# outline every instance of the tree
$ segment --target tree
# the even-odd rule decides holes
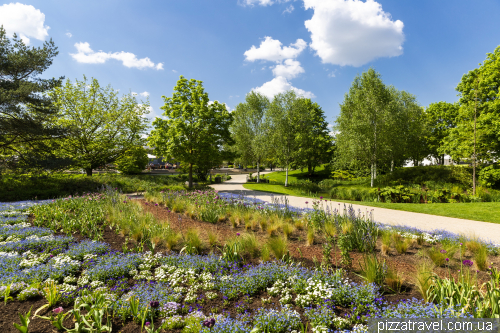
[[[135,146],[137,147],[132,147],[128,150],[120,157],[116,161],[117,169],[121,172],[125,174],[140,174],[146,167],[148,163],[148,159],[147,152],[145,148],[141,146]]]
[[[297,106],[300,111],[295,113],[293,121],[295,127],[297,148],[294,154],[295,163],[300,167],[307,167],[309,176],[313,174],[315,168],[321,163],[325,163],[331,159],[333,144],[333,139],[328,130],[328,123],[325,118],[325,114],[319,105],[306,98],[301,98],[297,100]]]
[[[62,137],[65,132],[63,128],[49,121],[57,112],[57,109],[45,92],[61,85],[63,78],[42,79],[38,77],[51,65],[54,58],[58,53],[57,49],[52,40],[44,43],[42,48],[29,47],[19,38],[14,34],[12,41],[8,38],[4,29],[0,26],[0,157],[14,156],[17,161],[24,161],[25,167],[35,164],[47,167],[56,167],[53,156],[49,156],[48,148],[45,144],[47,139],[56,139]],[[43,162],[42,157],[52,159],[52,165]]]
[[[455,160],[470,159],[475,170],[476,163],[492,162],[500,157],[500,46],[498,46],[493,53],[488,53],[485,61],[477,68],[464,74],[456,89],[459,93],[460,98],[459,102],[460,106],[456,120],[456,127],[451,129],[448,136],[444,141],[442,151],[449,151],[451,157]],[[473,175],[473,187],[475,187],[475,175]]]
[[[271,145],[272,154],[276,157],[277,162],[285,167],[286,171],[285,186],[288,186],[288,173],[290,165],[293,160],[294,154],[297,148],[296,131],[296,127],[294,122],[300,110],[300,103],[294,91],[289,91],[275,95],[266,115],[266,128]]]
[[[209,98],[202,85],[202,81],[192,79],[188,81],[181,75],[175,87],[172,97],[163,97],[165,103],[162,108],[165,119],[157,118],[153,121],[153,129],[148,139],[149,145],[154,148],[156,154],[165,158],[174,158],[184,164],[188,164],[189,172],[189,188],[193,187],[193,166],[209,164],[211,168],[216,162],[222,161],[224,144],[231,142],[229,128],[232,118],[225,105],[218,102],[209,103]]]
[[[68,79],[64,86],[55,88],[50,94],[55,104],[60,110],[58,116],[54,120],[55,124],[71,129],[67,136],[62,141],[57,149],[58,155],[72,158],[74,165],[85,170],[88,177],[92,175],[92,170],[108,163],[113,163],[132,147],[143,146],[144,140],[141,136],[148,127],[145,115],[149,113],[149,101],[139,104],[131,93],[118,98],[118,92],[109,86],[102,88],[94,77],[89,83],[84,75],[84,80],[73,83]]]
[[[371,186],[373,187],[377,174],[377,166],[380,162],[384,162],[384,158],[388,156],[387,148],[390,143],[388,139],[392,133],[387,125],[390,118],[390,108],[391,96],[390,92],[383,83],[379,74],[371,68],[360,75],[356,76],[349,91],[345,96],[343,102],[340,106],[340,114],[336,121],[335,129],[339,132],[335,138],[337,149],[337,162],[348,166],[354,161],[363,167],[370,167],[371,173]]]
[[[449,103],[441,101],[442,102],[431,103],[425,110],[424,115],[427,128],[427,140],[429,147],[430,155],[439,160],[442,166],[444,163],[444,157],[446,153],[442,148],[445,139],[449,134],[452,129],[456,127],[456,125],[459,109],[458,103]]]
[[[231,127],[231,132],[235,143],[233,147],[235,152],[238,154],[241,161],[245,164],[257,162],[257,182],[260,182],[260,165],[267,154],[268,150],[268,141],[266,133],[265,119],[265,115],[270,104],[268,98],[261,94],[253,91],[246,95],[245,102],[238,104],[232,115],[233,119]]]
[[[417,164],[430,154],[426,137],[426,128],[424,118],[423,109],[418,103],[415,96],[405,91],[399,91],[394,86],[387,87],[391,94],[390,106],[386,125],[389,133],[387,150],[389,154],[387,160],[390,164],[390,171],[392,172],[395,166],[403,166],[407,160],[412,160],[415,167]]]

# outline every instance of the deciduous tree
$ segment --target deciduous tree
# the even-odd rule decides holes
[[[153,129],[148,139],[149,145],[154,148],[156,155],[175,159],[188,166],[189,174],[189,187],[193,187],[193,166],[211,164],[210,167],[223,160],[223,147],[225,143],[231,142],[229,128],[232,118],[225,105],[216,101],[211,104],[207,93],[204,90],[202,82],[194,79],[188,80],[181,75],[171,97],[163,97],[165,103],[162,108],[165,119],[157,118],[153,121]]]
[[[131,94],[126,94],[119,98],[118,92],[109,86],[102,88],[96,79],[91,79],[89,83],[84,75],[84,81],[77,80],[73,83],[69,80],[61,87],[56,87],[50,94],[59,110],[58,117],[54,119],[54,124],[71,129],[69,133],[61,142],[57,150],[58,154],[73,159],[74,165],[85,170],[88,177],[92,175],[92,170],[105,164],[114,162],[130,148],[143,145],[145,141],[142,137],[148,126],[145,115],[149,113],[149,101],[138,103],[135,97]]]

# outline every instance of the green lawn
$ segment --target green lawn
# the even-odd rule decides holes
[[[449,203],[417,204],[395,203],[369,202],[336,200],[334,201],[377,207],[386,208],[405,211],[429,214],[488,222],[500,223],[500,202],[464,203]],[[247,189],[263,191],[282,194],[292,195],[302,197],[318,198],[320,196],[328,197],[328,193],[319,193],[318,195],[310,196],[301,195],[297,189],[286,188],[282,185],[260,184],[247,183],[243,185]]]
[[[309,176],[307,169],[301,170],[293,170],[289,171],[289,182],[294,182],[309,179],[318,181],[330,177],[329,171],[325,169],[324,165],[323,165],[316,168],[312,176]],[[266,178],[272,181],[280,182],[285,183],[286,173],[285,171],[276,171],[265,175],[265,179]]]
[[[100,189],[105,184],[121,190],[125,193],[144,191],[148,189],[162,190],[163,189],[184,189],[184,179],[180,179],[176,176],[127,175],[109,173],[99,174],[95,174],[91,177],[81,174],[60,173],[42,177],[31,177],[28,175],[13,176],[7,175],[0,177],[0,202],[5,201],[10,201],[40,199],[51,199],[89,192],[94,192]]]

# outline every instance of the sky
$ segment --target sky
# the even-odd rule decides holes
[[[291,89],[319,104],[325,112],[328,122],[333,123],[340,111],[340,106],[355,76],[372,67],[380,74],[384,83],[414,94],[422,107],[438,101],[456,102],[458,98],[455,88],[463,75],[477,67],[500,43],[500,1],[430,0],[408,1],[388,0],[126,0],[74,1],[60,0],[32,0],[20,2],[0,2],[0,21],[9,35],[17,33],[28,45],[38,47],[51,38],[60,52],[43,77],[64,77],[71,80],[96,77],[101,85],[109,85],[123,93],[135,93],[140,101],[150,100],[151,108],[150,119],[162,115],[163,96],[170,97],[180,75],[202,81],[209,98],[224,103],[232,111],[252,89],[269,96]]]

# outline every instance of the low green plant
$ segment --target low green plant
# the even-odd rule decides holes
[[[14,327],[21,333],[28,333],[29,324],[30,322],[30,318],[32,307],[31,307],[29,311],[25,314],[23,314],[19,313],[19,316],[21,324],[13,323]]]
[[[396,293],[400,293],[404,282],[404,278],[402,274],[389,267],[387,270],[387,274],[385,278],[385,283],[389,289]]]
[[[241,256],[242,247],[240,242],[236,240],[231,240],[227,242],[222,250],[222,258],[228,261],[232,261],[235,262],[243,259],[242,254]]]
[[[269,261],[270,259],[270,251],[268,247],[266,246],[264,246],[261,251],[261,258],[263,262]]]
[[[216,233],[211,230],[209,230],[208,233],[207,232],[210,247],[215,247],[217,245],[218,241],[218,237]]]
[[[284,257],[287,252],[288,244],[285,238],[279,237],[275,237],[277,238],[272,238],[268,239],[267,245],[271,251],[274,255],[276,259],[280,260]]]
[[[363,263],[358,261],[361,268],[361,273],[359,276],[363,278],[367,283],[375,283],[379,286],[382,286],[386,278],[387,272],[387,265],[384,259],[383,261],[378,259],[376,255],[363,255]]]
[[[13,297],[10,296],[11,289],[11,285],[7,285],[9,286],[6,286],[6,288],[3,293],[4,301],[4,305],[6,305],[9,300],[13,300]]]
[[[476,252],[474,258],[475,258],[475,262],[479,270],[484,271],[487,267],[488,251],[487,247],[483,244],[480,245],[482,245]]]
[[[282,226],[282,229],[285,239],[289,239],[291,234],[294,232],[294,226],[292,224],[284,222]]]
[[[182,250],[180,251],[189,254],[198,254],[202,251],[203,246],[202,242],[200,238],[200,234],[199,230],[191,228],[187,230],[185,238],[185,244]]]
[[[427,302],[429,298],[428,291],[432,283],[431,279],[433,274],[431,266],[424,261],[417,265],[417,269],[415,279],[415,284],[419,292],[423,299]]]
[[[307,246],[311,246],[314,245],[315,239],[315,232],[313,228],[309,228],[307,232],[307,236],[306,241]]]
[[[434,264],[435,265],[439,267],[444,266],[446,262],[446,258],[450,258],[448,253],[445,249],[441,248],[441,249],[435,246],[434,246],[426,250],[427,257],[428,256]]]
[[[61,295],[59,291],[58,286],[54,281],[49,281],[51,282],[46,283],[44,287],[42,289],[42,293],[48,302],[48,306],[51,307],[55,305],[60,301]]]
[[[241,244],[243,252],[252,258],[253,258],[257,257],[260,253],[260,247],[261,247],[254,233],[248,233],[241,236]]]

